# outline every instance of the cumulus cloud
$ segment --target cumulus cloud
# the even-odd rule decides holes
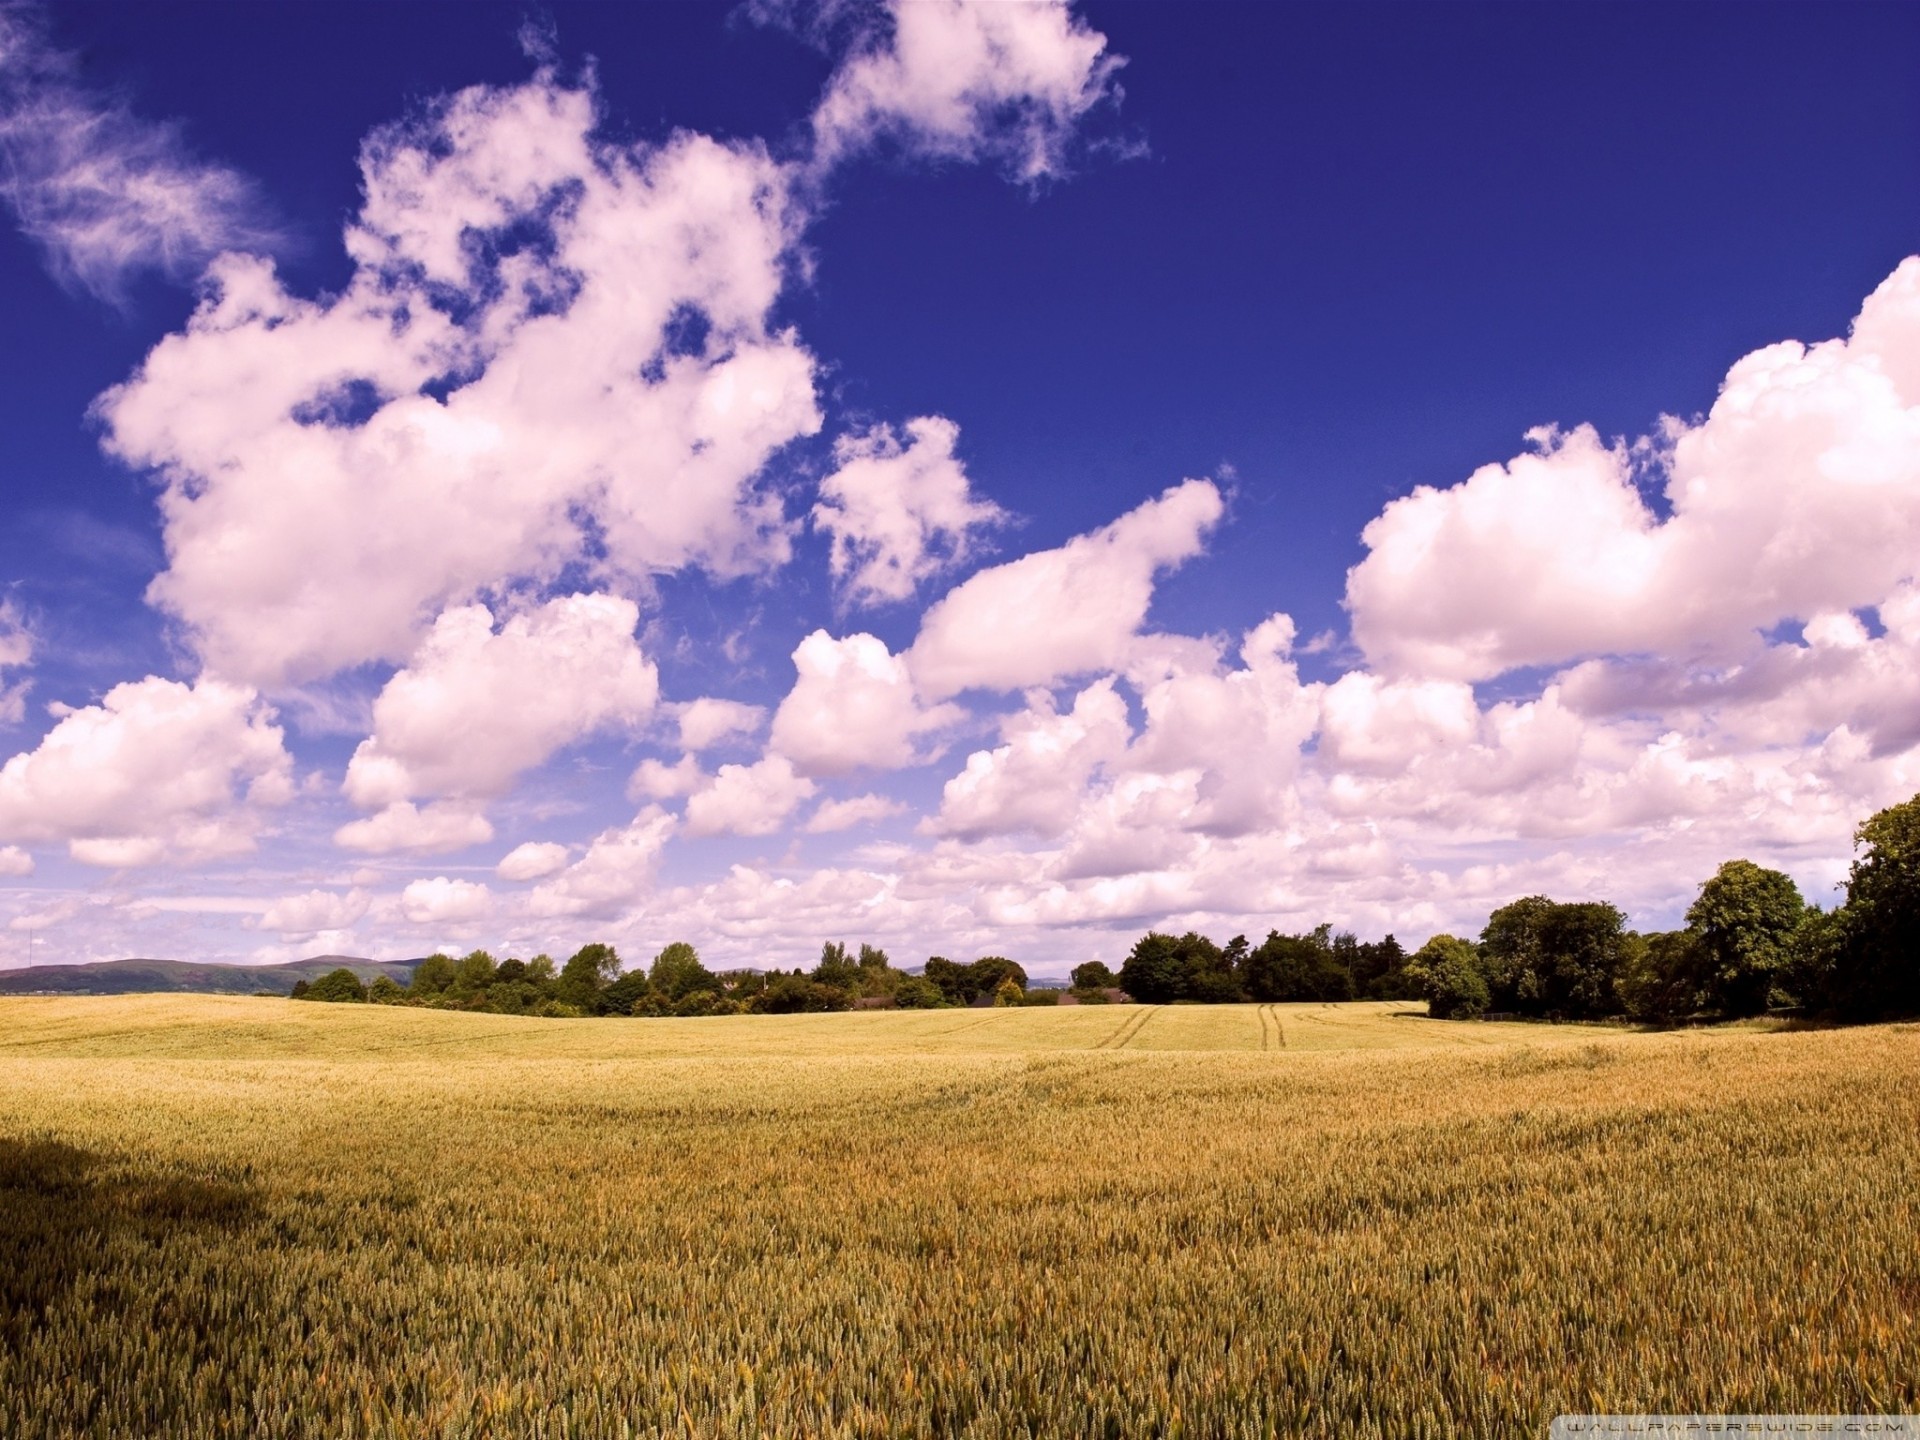
[[[639,613],[631,600],[597,593],[563,597],[506,619],[497,630],[486,606],[466,606],[442,613],[408,665],[389,680],[373,706],[374,733],[359,745],[347,769],[344,791],[355,804],[373,810],[421,796],[454,796],[470,800],[502,794],[518,776],[566,745],[609,727],[636,727],[650,715],[658,697],[658,674],[632,637]]]
[[[945,784],[941,808],[933,827],[940,833],[969,838],[1028,831],[1046,838],[1058,837],[1072,823],[1096,770],[1119,759],[1131,736],[1126,704],[1110,676],[1083,690],[1066,714],[1055,713],[1051,695],[1043,690],[1032,696],[1027,709],[1003,722],[1004,745],[970,754],[964,769]]]
[[[1347,598],[1356,638],[1372,664],[1394,672],[1467,680],[1599,654],[1692,655],[1727,646],[1782,622],[1878,605],[1920,567],[1920,260],[1908,259],[1866,300],[1848,340],[1772,344],[1733,365],[1709,414],[1697,424],[1670,419],[1662,436],[1637,446],[1605,445],[1590,427],[1534,433],[1535,450],[1443,490],[1423,487],[1391,505],[1363,531],[1370,553],[1349,575]],[[1662,471],[1670,518],[1659,519],[1636,488],[1636,460]]]
[[[485,884],[441,876],[413,881],[406,886],[400,898],[400,909],[407,921],[416,925],[453,924],[484,918],[493,911],[493,897]]]
[[[671,766],[653,757],[639,763],[630,779],[627,791],[629,800],[665,800],[693,794],[712,782],[693,754],[687,754]]]
[[[74,59],[51,45],[39,14],[23,5],[0,6],[0,196],[60,282],[109,301],[120,301],[128,281],[140,272],[157,272],[174,279],[189,278],[220,250],[266,243],[271,238],[254,185],[232,169],[195,158],[178,126],[139,119],[126,104],[85,84]]]
[[[1225,508],[1219,489],[1209,480],[1188,480],[1096,531],[974,575],[927,611],[907,662],[924,695],[939,700],[970,688],[1015,690],[1121,666],[1149,608],[1155,574],[1195,557]]]
[[[1072,15],[1065,0],[1035,0],[1031,3],[982,3],[978,0],[889,0],[872,31],[835,73],[813,119],[818,164],[829,165],[882,139],[893,141],[911,152],[935,158],[1001,160],[1017,178],[1031,182],[1059,172],[1078,121],[1113,91],[1113,77],[1122,62],[1107,52],[1105,38]]]
[[[32,874],[35,867],[32,856],[25,850],[18,846],[0,846],[0,877],[18,878]]]
[[[818,629],[805,638],[792,656],[798,673],[795,684],[775,714],[769,746],[808,775],[838,775],[860,767],[893,770],[930,758],[922,749],[923,737],[959,721],[962,712],[949,704],[927,708],[920,703],[907,665],[874,635],[859,634],[837,639]]]
[[[371,816],[345,824],[335,831],[335,842],[345,848],[376,854],[404,851],[441,852],[456,850],[493,839],[494,829],[477,805],[462,801],[440,801],[421,807],[408,800],[389,804]]]
[[[774,834],[797,808],[817,790],[813,781],[797,773],[793,764],[785,755],[771,754],[752,765],[722,765],[710,785],[689,797],[685,814],[687,835],[698,837],[729,833],[747,836]]]
[[[15,755],[0,770],[0,841],[39,843],[65,841],[75,860],[115,868],[165,861],[184,863],[251,851],[268,808],[292,799],[291,762],[271,710],[248,688],[211,680],[188,684],[152,677],[112,688],[98,705],[61,711],[59,721],[34,750]]]
[[[818,428],[811,356],[770,317],[800,217],[789,202],[789,174],[760,147],[681,132],[660,146],[618,146],[598,138],[595,96],[544,71],[523,86],[467,89],[371,137],[360,159],[366,201],[346,235],[354,271],[338,295],[311,301],[289,293],[266,261],[228,255],[211,268],[209,293],[183,332],[168,337],[98,407],[113,454],[158,473],[169,564],[150,591],[217,672],[267,683],[306,680],[370,661],[405,661],[425,620],[489,587],[547,583],[577,564],[630,591],[653,573],[695,564],[732,575],[784,560],[789,544],[778,498],[755,479],[778,448]]]
[[[499,861],[495,872],[501,879],[518,882],[541,879],[556,873],[567,866],[570,854],[566,846],[550,842],[525,842],[518,846]]]
[[[965,558],[973,532],[1006,519],[997,505],[973,497],[966,472],[954,452],[959,427],[943,417],[931,416],[908,421],[905,442],[885,424],[839,438],[835,446],[836,470],[822,482],[813,522],[832,536],[830,567],[845,596],[858,605],[909,600],[921,582]]]
[[[766,721],[763,707],[712,697],[702,697],[672,707],[677,724],[679,742],[684,751],[697,753],[754,733]]]
[[[528,904],[535,916],[615,916],[638,900],[650,889],[659,857],[677,822],[675,817],[651,805],[640,812],[629,825],[604,831],[594,839],[581,859],[533,891]]]
[[[260,918],[260,928],[292,937],[346,929],[365,916],[371,907],[371,897],[359,889],[344,893],[315,889],[302,894],[282,897],[271,902]]]
[[[809,818],[804,828],[808,834],[831,833],[873,823],[907,813],[907,806],[881,794],[869,793],[859,796],[822,802]]]

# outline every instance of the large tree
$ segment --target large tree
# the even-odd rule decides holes
[[[1794,939],[1808,908],[1793,881],[1785,874],[1740,858],[1722,864],[1686,913],[1687,927],[1694,943],[1691,951],[1700,1003],[1727,1016],[1756,1015],[1767,1008],[1774,985],[1790,962]]]
[[[1817,992],[1809,999],[1852,1020],[1920,1014],[1920,795],[1912,799],[1876,813],[1856,831],[1856,844],[1864,849],[1852,865],[1845,904],[1832,920],[1812,928],[1812,948],[1825,952],[1816,961]]]
[[[1428,1002],[1430,1015],[1436,1018],[1471,1018],[1486,1012],[1491,998],[1480,953],[1471,942],[1444,933],[1431,938],[1411,958],[1404,969],[1408,980]]]
[[[1274,930],[1247,957],[1243,969],[1245,991],[1253,1000],[1282,1002],[1335,1001],[1353,998],[1352,978],[1341,954],[1357,948],[1349,935],[1340,937],[1348,944],[1337,946],[1329,925],[1322,924],[1306,934],[1284,935]]]
[[[676,941],[665,946],[654,959],[648,973],[650,988],[668,1002],[678,1002],[691,993],[702,990],[718,993],[722,987],[718,978],[703,965],[694,946],[684,941]]]
[[[1538,895],[1524,898],[1494,912],[1481,936],[1480,955],[1494,1009],[1570,1019],[1619,1014],[1623,1008],[1616,984],[1630,955],[1622,912],[1605,902],[1559,903]]]

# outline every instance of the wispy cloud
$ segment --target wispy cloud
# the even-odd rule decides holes
[[[260,248],[273,238],[253,183],[232,169],[195,158],[176,123],[153,123],[136,115],[125,100],[86,84],[73,57],[51,44],[42,15],[27,5],[0,5],[0,195],[23,231],[42,251],[49,269],[63,284],[114,304],[123,301],[128,280],[146,271],[177,279],[192,278],[211,256],[230,248]]]

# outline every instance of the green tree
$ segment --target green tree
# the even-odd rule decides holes
[[[1429,1014],[1436,1018],[1470,1018],[1486,1013],[1490,1002],[1490,991],[1477,948],[1470,942],[1444,933],[1431,938],[1409,959],[1405,973],[1429,1004]]]
[[[1696,938],[1692,930],[1682,930],[1627,936],[1627,955],[1617,987],[1625,1014],[1638,1021],[1660,1024],[1683,1018],[1702,1009],[1700,979],[1702,967],[1696,953]]]
[[[442,993],[453,984],[456,971],[456,962],[447,955],[435,953],[420,962],[413,970],[409,987],[412,994],[422,998],[431,998]]]
[[[496,962],[489,952],[478,948],[461,959],[456,966],[452,988],[461,994],[474,995],[485,991],[495,978]]]
[[[1137,942],[1122,965],[1118,977],[1121,988],[1135,1000],[1144,1003],[1168,1003],[1183,996],[1185,969],[1180,939],[1157,932],[1150,932]]]
[[[656,957],[647,973],[651,988],[669,1002],[676,1003],[693,991],[709,991],[717,994],[722,988],[721,981],[701,961],[694,946],[683,941],[669,943]]]
[[[812,975],[813,980],[817,983],[845,990],[854,994],[859,993],[860,968],[850,955],[845,944],[838,942],[828,942],[823,945],[821,957]]]
[[[1275,930],[1249,954],[1244,969],[1246,992],[1253,1000],[1267,1002],[1335,1001],[1352,997],[1352,978],[1336,949],[1329,925],[1323,924],[1305,935],[1283,935]]]
[[[1069,976],[1074,989],[1104,989],[1113,987],[1117,983],[1114,974],[1103,961],[1094,960],[1085,962],[1073,968]]]
[[[583,1014],[594,1014],[598,1008],[602,990],[619,976],[620,960],[614,947],[600,943],[591,943],[578,950],[562,967],[555,988],[555,999]]]
[[[1852,864],[1845,903],[1835,919],[1819,923],[1809,937],[1824,953],[1815,970],[1820,984],[1811,1001],[1848,1019],[1861,1020],[1920,1014],[1920,800],[1920,796],[1877,812],[1856,831],[1856,846],[1864,848]]]
[[[895,1004],[902,1008],[914,1009],[927,1008],[942,1008],[951,1003],[938,986],[923,977],[909,976],[902,979],[894,993]]]
[[[634,1013],[634,1006],[652,992],[649,973],[637,968],[624,972],[601,992],[601,1001],[605,1013],[616,1015],[629,1015]]]
[[[1685,916],[1705,1006],[1730,1017],[1758,1014],[1767,1008],[1773,989],[1790,962],[1793,941],[1808,907],[1788,875],[1742,859],[1725,862],[1706,883]]]
[[[1017,1007],[1023,1004],[1025,997],[1025,990],[1009,976],[1000,981],[992,993],[994,1007]]]
[[[349,967],[339,967],[313,981],[304,998],[309,1000],[327,1002],[363,1003],[368,999],[366,987]]]
[[[1558,903],[1541,896],[1524,898],[1494,912],[1482,934],[1479,950],[1493,1008],[1560,1018],[1586,1018],[1620,1013],[1622,1006],[1616,983],[1628,958],[1624,917],[1616,907],[1603,902]]]
[[[406,997],[406,991],[390,975],[382,974],[374,979],[368,988],[367,997],[371,1003],[392,1005],[401,1003]]]

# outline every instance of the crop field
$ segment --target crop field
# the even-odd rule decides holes
[[[1798,1032],[1751,1027],[1672,1033],[1427,1021],[1400,1004],[1076,1008],[566,1021],[216,996],[0,999],[0,1434],[154,1436],[1543,1436],[1552,1414],[1578,1410],[1889,1412],[1920,1408],[1920,1025]]]

